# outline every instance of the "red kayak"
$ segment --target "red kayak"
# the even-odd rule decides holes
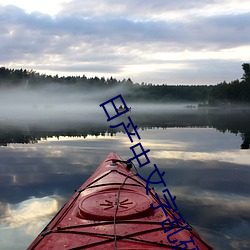
[[[110,153],[86,182],[76,191],[72,197],[63,207],[33,242],[28,249],[104,249],[121,249],[125,250],[140,249],[184,249],[203,250],[212,249],[190,225],[185,222],[180,213],[176,212],[172,208],[168,209],[159,204],[167,203],[157,195],[151,187],[146,195],[146,183],[132,171],[130,165],[115,153]]]

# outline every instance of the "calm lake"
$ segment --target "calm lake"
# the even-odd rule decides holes
[[[15,117],[9,116],[0,117],[0,239],[1,249],[25,249],[79,186],[88,178],[100,163],[111,151],[115,151],[126,160],[134,156],[129,148],[140,141],[145,150],[150,149],[148,156],[151,163],[139,169],[139,173],[146,177],[151,173],[153,164],[157,165],[160,170],[166,172],[164,178],[172,195],[176,196],[178,207],[184,217],[204,238],[211,245],[216,249],[250,249],[250,109],[201,109],[179,105],[142,108],[135,105],[131,112],[108,122],[102,108],[98,107],[93,111],[78,113],[70,110],[62,111],[61,116],[53,111],[53,107],[32,107],[32,111],[40,115],[28,117],[20,116]],[[112,129],[108,127],[122,122],[128,124],[128,115],[137,126],[141,140],[135,139],[132,144],[122,127]],[[158,190],[164,187],[158,186]]]

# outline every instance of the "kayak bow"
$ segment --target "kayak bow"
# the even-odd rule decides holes
[[[91,176],[74,194],[71,198],[37,237],[28,249],[98,249],[124,249],[122,250],[143,249],[198,249],[203,250],[212,249],[191,226],[186,223],[179,222],[180,227],[176,226],[171,229],[170,223],[164,222],[164,228],[169,229],[166,233],[160,223],[166,219],[166,213],[171,221],[180,218],[179,214],[170,209],[152,209],[151,204],[155,207],[159,206],[159,202],[156,198],[154,190],[150,188],[149,195],[146,195],[146,184],[136,175],[122,158],[115,153],[110,153]],[[185,244],[180,245],[182,240],[191,243],[186,243],[186,248],[183,248]],[[189,241],[192,237],[194,244]]]

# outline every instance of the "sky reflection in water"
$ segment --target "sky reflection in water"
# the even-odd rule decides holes
[[[150,149],[149,158],[152,164],[156,164],[161,170],[166,172],[164,178],[172,194],[177,196],[177,203],[184,217],[190,223],[217,249],[250,249],[250,199],[249,195],[250,191],[249,183],[250,175],[250,157],[249,150],[243,150],[237,149],[242,141],[241,137],[228,132],[223,133],[211,128],[159,128],[157,129],[138,129],[144,149]],[[7,147],[2,147],[0,151],[1,160],[0,165],[1,190],[0,197],[0,235],[1,249],[21,249],[27,247],[67,199],[73,194],[73,190],[78,188],[91,174],[110,151],[114,150],[125,159],[132,158],[132,153],[129,148],[137,142],[136,139],[132,145],[126,134],[120,132],[113,136],[87,136],[86,138],[56,137],[40,141],[36,144],[11,144]],[[139,170],[141,175],[148,176],[153,169],[150,164]]]

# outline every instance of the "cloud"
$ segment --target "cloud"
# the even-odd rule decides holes
[[[227,1],[223,0],[217,1],[207,1],[209,0],[201,1],[195,0],[187,1],[183,0],[177,1],[168,1],[156,0],[154,1],[146,0],[142,2],[141,0],[128,0],[125,2],[119,2],[112,0],[106,0],[102,1],[94,0],[87,0],[83,2],[78,0],[74,0],[64,4],[65,8],[60,12],[66,15],[76,15],[90,17],[95,16],[119,16],[125,17],[130,16],[131,18],[138,19],[146,20],[151,19],[160,19],[163,17],[168,17],[168,19],[177,18],[182,18],[193,14],[198,15],[207,11],[215,7],[221,9],[225,9],[225,5],[228,6],[227,10],[230,9],[230,4],[234,1]],[[247,1],[243,0],[241,4],[247,3]]]
[[[221,47],[226,45],[226,47],[244,45],[248,44],[249,34],[245,33],[244,39],[239,35],[248,30],[248,24],[250,20],[250,13],[235,15],[225,15],[213,17],[196,17],[187,22],[178,21],[148,20],[137,20],[126,17],[113,16],[95,17],[86,18],[78,16],[58,16],[54,18],[39,12],[28,14],[18,8],[11,6],[3,7],[2,15],[2,20],[4,20],[3,27],[10,39],[14,36],[19,39],[20,46],[20,36],[26,41],[30,41],[27,45],[28,48],[32,45],[47,47],[60,48],[74,47],[75,43],[79,47],[90,44],[94,47],[107,41],[109,45],[148,43],[162,42],[168,45],[174,44],[182,47],[195,49],[198,45],[204,48],[215,45]],[[69,43],[64,43],[66,39]],[[31,39],[25,39],[26,37]]]
[[[249,46],[250,34],[249,26],[250,18],[250,13],[237,6],[233,12],[234,1],[198,1],[194,0],[189,2],[183,1],[166,3],[160,0],[143,2],[130,0],[125,3],[111,0],[101,1],[76,1],[66,2],[61,12],[54,16],[36,11],[29,13],[19,7],[8,5],[0,7],[0,37],[1,41],[0,50],[1,55],[0,63],[6,66],[31,68],[44,72],[82,74],[87,73],[100,76],[114,76],[120,79],[130,77],[136,81],[150,81],[154,83],[163,83],[166,78],[170,83],[183,82],[214,83],[226,80],[233,80],[240,77],[240,66],[242,62],[250,59],[246,55],[242,59],[240,48]],[[235,51],[233,61],[228,56],[227,48]],[[239,65],[239,69],[231,70],[232,64]],[[213,67],[210,65],[219,65],[221,62],[225,67]],[[199,72],[205,70],[206,74],[202,76]],[[246,7],[247,2],[243,0],[243,7]],[[203,67],[204,63],[210,67]],[[212,57],[217,53],[216,59]],[[197,68],[197,72],[192,69]]]

